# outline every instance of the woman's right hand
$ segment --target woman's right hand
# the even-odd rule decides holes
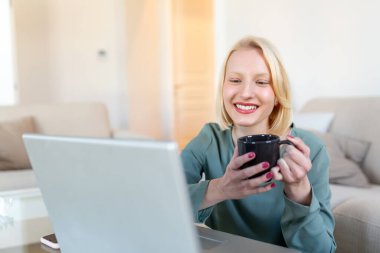
[[[269,162],[263,162],[253,166],[242,169],[240,168],[249,161],[255,159],[255,154],[251,152],[240,156],[238,154],[237,146],[232,157],[227,167],[224,175],[220,178],[214,179],[210,181],[202,205],[202,209],[206,208],[228,199],[240,199],[251,195],[268,191],[276,185],[273,183],[262,186],[264,183],[273,178],[273,173],[269,171],[262,176],[250,179],[249,178],[269,168]]]

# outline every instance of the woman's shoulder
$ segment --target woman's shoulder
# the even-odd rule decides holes
[[[216,145],[214,144],[219,145],[228,142],[228,139],[230,135],[231,137],[230,130],[231,129],[222,129],[219,124],[211,122],[204,125],[197,136],[193,139],[190,142],[187,146],[188,147],[196,148],[202,152],[203,152],[211,146]]]
[[[221,136],[225,136],[228,131],[230,131],[230,129],[222,129],[220,125],[218,123],[212,122],[208,122],[210,123],[206,123],[202,128],[199,133],[199,135],[203,135],[208,136],[213,138]]]
[[[324,144],[322,140],[313,132],[305,129],[295,128],[292,129],[292,134],[300,138],[305,142],[308,142],[314,145],[321,146],[325,145]]]

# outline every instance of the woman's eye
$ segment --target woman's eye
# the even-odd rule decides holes
[[[229,79],[230,82],[233,83],[240,83],[240,79],[235,79],[234,77],[233,79]]]
[[[258,80],[257,79],[256,84],[261,85],[266,85],[270,84],[270,82],[265,80]]]

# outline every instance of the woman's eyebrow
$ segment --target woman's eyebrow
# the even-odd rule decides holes
[[[267,73],[257,73],[256,75],[255,73],[255,78],[266,78],[270,79],[270,75]],[[245,74],[242,73],[237,71],[227,71],[226,74],[233,75],[237,75],[241,76]]]
[[[255,75],[257,77],[270,78],[270,75],[267,73],[259,73]]]
[[[243,74],[241,72],[237,71],[226,71],[226,73],[235,74]]]

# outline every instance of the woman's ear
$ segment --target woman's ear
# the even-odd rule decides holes
[[[278,105],[278,101],[277,97],[275,97],[274,104],[276,107]]]

